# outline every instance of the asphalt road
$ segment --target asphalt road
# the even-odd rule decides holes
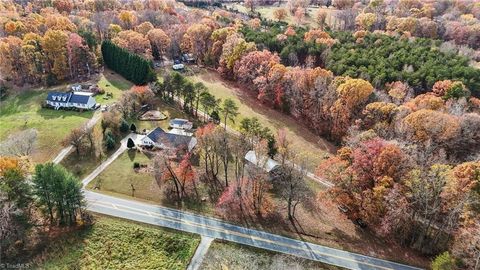
[[[331,248],[297,240],[261,231],[233,225],[218,219],[188,213],[164,207],[128,200],[118,198],[89,191],[85,191],[85,195],[88,203],[87,209],[94,212],[160,226],[201,235],[205,237],[216,238],[282,253],[300,257],[342,267],[349,269],[380,269],[411,270],[420,268],[413,267],[367,256]]]
[[[418,268],[354,253],[331,248],[260,231],[234,225],[218,219],[189,213],[173,209],[135,201],[122,199],[85,190],[84,191],[87,202],[87,209],[94,212],[117,217],[192,233],[199,234],[205,239],[216,238],[282,253],[317,261],[350,269],[376,269],[413,270]],[[120,148],[82,181],[84,187],[97,176],[121,154],[126,150],[126,141],[130,137],[134,140],[138,139],[134,133],[122,139]],[[60,162],[71,150],[65,149],[55,161]],[[329,186],[332,184],[311,174],[311,177],[325,185]],[[93,124],[99,120],[94,118],[87,124]],[[191,266],[199,267],[195,263]],[[199,251],[204,252],[206,247]],[[203,256],[199,255],[200,261]]]

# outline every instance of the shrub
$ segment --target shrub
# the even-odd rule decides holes
[[[116,140],[114,136],[111,131],[107,131],[104,136],[104,141],[105,147],[107,150],[111,150],[115,148],[116,142]]]
[[[445,252],[437,256],[432,263],[432,270],[451,270],[455,269],[454,259],[453,259],[448,251]]]
[[[140,164],[138,162],[134,162],[133,167],[135,169],[136,169],[140,168]]]

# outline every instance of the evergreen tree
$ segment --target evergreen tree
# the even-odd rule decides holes
[[[127,148],[131,149],[136,146],[135,145],[135,144],[131,138],[129,138],[127,142]]]
[[[137,129],[135,124],[133,122],[130,127],[130,130],[134,133],[136,133]]]
[[[122,119],[121,122],[119,129],[122,133],[128,132],[129,128],[129,126],[126,120],[124,119]]]
[[[48,163],[46,164],[40,164],[36,166],[33,181],[33,191],[37,198],[40,206],[46,208],[48,214],[51,222],[58,222],[60,224],[72,225],[76,223],[78,216],[82,214],[83,208],[85,204],[84,200],[84,196],[81,189],[82,186],[80,181],[63,167],[52,163]]]
[[[155,74],[153,70],[153,66],[152,62],[145,59],[138,55],[131,53],[107,40],[102,43],[101,49],[104,62],[108,67],[120,74],[127,79],[138,85],[143,85],[147,83],[155,80]]]
[[[104,143],[107,150],[111,150],[115,148],[116,141],[114,136],[113,135],[111,131],[107,131],[104,136]]]

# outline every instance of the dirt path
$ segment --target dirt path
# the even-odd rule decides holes
[[[207,70],[191,77],[196,82],[203,82],[207,87],[210,93],[223,100],[226,98],[232,98],[239,106],[240,115],[232,125],[237,127],[241,119],[245,117],[257,117],[262,124],[272,129],[274,133],[281,128],[286,128],[288,138],[292,141],[293,147],[307,158],[310,169],[314,169],[322,159],[329,155],[327,154],[336,152],[336,147],[331,143],[325,139],[315,134],[297,119],[283,113],[270,108],[262,104],[254,97],[241,89],[235,83],[224,80],[217,72]]]

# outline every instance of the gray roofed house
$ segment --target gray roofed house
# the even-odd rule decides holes
[[[191,136],[182,135],[171,133],[166,132],[159,127],[157,127],[146,135],[141,141],[141,144],[145,146],[154,146],[160,148],[174,150],[178,150],[182,149],[190,151],[195,147],[197,143],[197,139]]]

